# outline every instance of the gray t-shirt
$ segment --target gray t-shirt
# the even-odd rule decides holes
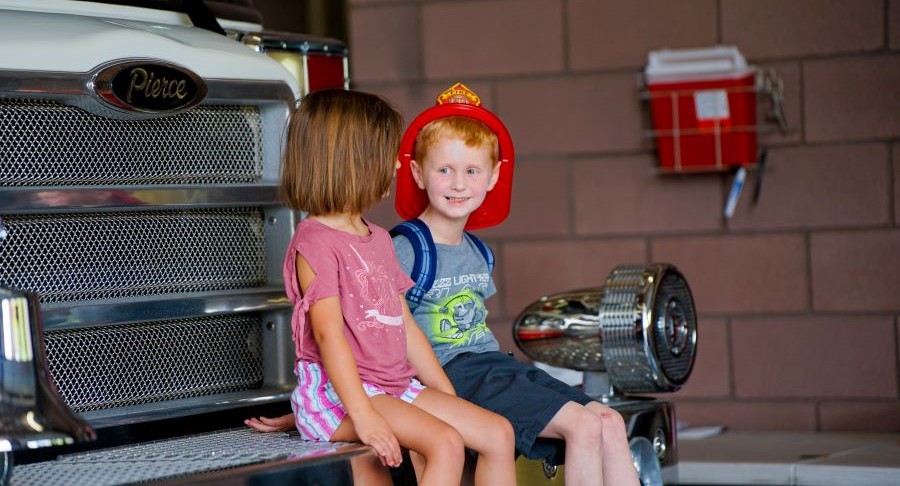
[[[499,344],[486,324],[487,311],[483,302],[496,292],[486,261],[477,248],[466,237],[460,245],[436,244],[437,266],[434,283],[413,313],[414,318],[430,342],[441,364],[445,364],[461,353],[495,351],[499,350]],[[409,275],[415,262],[415,255],[411,244],[405,236],[395,236],[393,242],[396,254],[403,270]]]

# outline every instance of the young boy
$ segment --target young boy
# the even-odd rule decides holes
[[[396,210],[405,219],[418,218],[418,231],[394,236],[393,243],[402,268],[418,282],[406,297],[418,325],[424,331],[459,396],[507,418],[514,427],[517,451],[531,459],[547,459],[553,464],[566,463],[566,484],[639,485],[632,461],[623,420],[618,413],[533,366],[526,365],[499,350],[499,344],[487,326],[484,300],[496,292],[490,272],[492,254],[465,230],[492,226],[504,221],[509,211],[514,155],[510,136],[500,120],[481,106],[478,97],[459,82],[438,97],[438,105],[423,112],[412,123],[402,139],[397,183]],[[247,424],[260,430],[278,430],[281,419],[256,421]],[[434,281],[422,283],[419,274],[428,274]],[[424,244],[415,240],[430,237],[434,244]]]

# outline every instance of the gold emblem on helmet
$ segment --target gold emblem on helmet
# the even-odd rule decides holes
[[[458,82],[437,96],[437,104],[440,105],[450,103],[457,103],[468,104],[476,106],[480,106],[481,102],[480,97],[462,83]]]

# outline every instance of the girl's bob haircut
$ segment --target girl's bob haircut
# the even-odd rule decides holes
[[[342,212],[361,213],[379,201],[388,193],[394,175],[403,123],[401,115],[386,101],[375,95],[356,91],[336,90],[323,90],[308,94],[292,114],[288,128],[287,145],[281,171],[280,198],[290,208],[318,215]]]

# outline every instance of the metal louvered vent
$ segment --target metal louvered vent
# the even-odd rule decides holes
[[[259,109],[253,106],[199,106],[176,116],[143,120],[119,120],[100,117],[71,106],[44,100],[8,100],[0,100],[0,186],[36,186],[237,183],[253,182],[261,179],[263,168],[263,124]]]
[[[263,211],[256,208],[231,209],[26,215],[2,218],[8,234],[0,243],[0,285],[39,293],[43,304],[47,303],[259,287],[266,283],[266,261]]]
[[[69,407],[78,412],[82,412],[253,389],[261,386],[263,377],[261,320],[258,315],[215,316],[123,325],[45,331],[45,342],[48,366],[57,388]]]

